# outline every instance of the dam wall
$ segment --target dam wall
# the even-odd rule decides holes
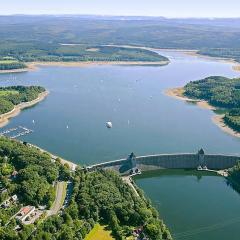
[[[208,169],[221,170],[230,168],[234,166],[240,158],[240,157],[236,156],[221,155],[217,155],[211,154],[202,156],[198,154],[162,154],[158,155],[146,156],[140,157],[136,157],[137,166],[143,171],[146,171],[160,169],[197,169],[199,166],[204,167],[206,166]]]
[[[202,149],[196,153],[190,153],[168,154],[162,154],[142,156],[135,157],[133,153],[127,158],[98,164],[90,166],[86,169],[93,170],[100,168],[109,169],[113,169],[117,171],[122,174],[126,174],[135,169],[139,169],[142,171],[148,171],[160,169],[196,169],[199,167],[206,168],[214,170],[222,170],[227,169],[232,167],[240,160],[240,156],[231,155],[213,154],[205,154]]]

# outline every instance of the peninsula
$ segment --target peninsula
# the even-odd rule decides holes
[[[42,87],[36,86],[12,86],[10,87],[0,87],[0,127],[2,127],[7,124],[9,119],[13,117],[18,115],[22,109],[32,106],[43,100],[48,94],[48,91]]]
[[[0,73],[15,72],[21,72],[31,70],[37,65],[49,65],[72,66],[101,65],[148,65],[160,66],[169,64],[169,59],[151,50],[139,48],[129,48],[125,47],[96,45],[72,44],[55,44],[43,50],[42,46],[34,45],[29,48],[25,48],[21,55],[18,54],[18,50],[22,47],[19,45],[14,45],[7,50],[2,52],[0,50]],[[11,56],[10,58],[5,56],[6,54]]]
[[[165,93],[170,96],[175,97],[182,100],[194,102],[199,106],[213,110],[221,110],[222,114],[218,114],[213,118],[213,122],[218,125],[221,129],[230,134],[237,137],[240,137],[240,79],[238,78],[229,79],[229,78],[218,76],[213,76],[198,81],[194,81],[187,84],[182,88],[169,89]]]

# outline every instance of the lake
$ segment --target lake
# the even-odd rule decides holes
[[[239,227],[240,223],[240,197],[238,193],[234,191],[231,187],[227,185],[226,180],[222,177],[214,175],[201,173],[195,171],[173,170],[164,170],[145,174],[136,178],[136,182],[139,187],[145,191],[145,194],[151,198],[153,204],[160,213],[160,215],[164,220],[176,240],[190,239],[193,240],[201,240],[205,239],[214,240],[238,240],[240,235],[240,231]]]
[[[161,51],[160,53],[170,58],[171,62],[168,66],[161,67],[127,66],[50,67],[42,67],[35,71],[24,73],[0,75],[0,86],[17,85],[41,85],[50,90],[50,95],[43,101],[34,107],[25,110],[18,116],[12,119],[5,129],[21,125],[33,129],[35,132],[20,139],[30,142],[62,157],[83,165],[123,158],[133,151],[137,155],[184,152],[197,152],[202,146],[206,153],[222,153],[239,154],[240,140],[221,131],[211,120],[214,113],[191,104],[168,97],[164,93],[165,89],[181,86],[192,80],[197,80],[212,75],[221,75],[229,77],[236,77],[240,74],[232,70],[232,65],[217,61],[183,54],[179,52]],[[220,222],[228,211],[230,203],[236,200],[236,209],[240,205],[240,197],[230,187],[226,187],[225,179],[214,176],[205,176],[198,182],[195,176],[185,176],[179,173],[162,175],[160,172],[160,176],[138,179],[137,183],[152,200],[154,204],[161,203],[159,207],[162,216],[174,233],[184,232],[188,230],[188,224],[193,229]],[[212,198],[219,202],[223,193],[224,197],[223,211],[216,211],[210,207],[202,209],[202,205],[198,208],[196,203],[201,203]],[[177,198],[184,205],[189,200],[193,207],[180,212],[174,206],[178,207]],[[216,235],[202,235],[210,232],[196,234],[194,239],[201,239],[205,236],[209,239],[226,239]],[[240,230],[234,224],[225,226],[226,232],[240,234]],[[190,191],[179,192],[178,184],[184,185]],[[107,129],[105,124],[108,120],[113,123],[113,129]],[[206,211],[206,216],[199,217],[196,213]],[[227,219],[235,218],[234,212],[231,216],[226,215]],[[172,190],[162,192],[167,186]],[[214,214],[214,218],[207,221],[209,216]],[[218,229],[211,232],[223,232]],[[209,195],[208,191],[215,196]]]

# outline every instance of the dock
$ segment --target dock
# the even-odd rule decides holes
[[[33,133],[33,130],[26,128],[28,127],[19,126],[18,127],[12,128],[5,130],[2,132],[0,132],[0,136],[10,137],[8,138],[12,139],[15,139],[19,137],[24,136],[28,134]],[[13,135],[8,135],[10,134],[15,134]]]

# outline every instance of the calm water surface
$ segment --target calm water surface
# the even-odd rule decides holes
[[[164,95],[165,89],[183,85],[192,80],[197,80],[212,75],[221,75],[229,77],[239,76],[238,72],[233,72],[231,64],[223,63],[186,55],[179,53],[163,51],[162,54],[168,56],[171,60],[171,64],[163,67],[121,66],[92,66],[79,68],[75,67],[42,67],[35,71],[24,73],[0,75],[0,86],[21,84],[28,85],[41,85],[50,90],[50,94],[44,101],[33,107],[25,110],[17,117],[12,119],[5,128],[23,125],[34,130],[33,134],[25,136],[22,140],[28,141],[65,158],[84,165],[126,157],[132,150],[137,155],[160,153],[195,152],[202,146],[207,153],[223,153],[240,154],[240,140],[224,133],[212,123],[211,119],[214,113]],[[178,233],[197,228],[221,223],[226,219],[234,219],[239,212],[240,196],[227,186],[223,179],[215,176],[205,176],[198,180],[196,176],[177,174],[169,174],[148,178],[137,179],[137,182],[159,208],[163,217],[174,233]],[[202,231],[189,239],[230,239],[222,235],[224,231],[214,227],[212,231]],[[224,229],[230,234],[240,234],[236,223],[224,225]],[[110,130],[105,127],[105,121],[112,121],[114,127]],[[216,210],[218,206],[222,207],[221,211]],[[213,203],[217,203],[215,209]],[[234,207],[237,211],[232,211]]]
[[[136,182],[145,192],[151,199],[154,205],[159,211],[162,217],[167,224],[173,234],[174,239],[179,240],[187,239],[196,240],[239,240],[240,232],[240,198],[238,193],[231,189],[231,187],[226,184],[226,180],[224,178],[214,175],[206,175],[200,174],[196,171],[172,171],[165,170],[167,171],[158,172],[144,175],[136,179]]]

